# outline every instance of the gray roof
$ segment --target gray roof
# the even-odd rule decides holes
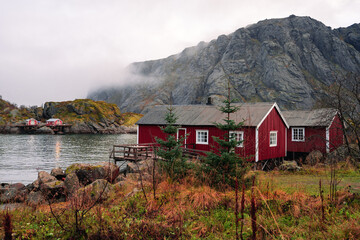
[[[216,122],[223,123],[222,119],[223,119],[227,116],[219,110],[217,106],[211,105],[173,105],[174,113],[178,118],[176,124],[179,125],[202,126],[212,126]],[[244,126],[258,126],[274,106],[280,111],[276,103],[261,102],[263,103],[255,103],[233,104],[241,108],[236,112],[231,114],[231,117],[236,123],[244,121]],[[160,105],[153,108],[138,121],[137,124],[148,125],[165,125],[166,123],[164,119],[169,106]],[[284,118],[285,125],[287,124]]]
[[[329,126],[332,122],[334,117],[337,113],[338,112],[334,109],[325,108],[321,109],[317,109],[308,111],[282,111],[283,115],[290,126],[297,126],[301,127],[310,126],[320,126],[325,127]]]

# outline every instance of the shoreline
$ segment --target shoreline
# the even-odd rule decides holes
[[[92,124],[85,124],[81,126],[75,125],[65,129],[61,132],[53,131],[50,127],[46,126],[42,126],[36,129],[27,130],[25,131],[22,127],[14,125],[0,125],[0,134],[13,135],[52,135],[85,134],[92,134],[96,135],[98,134],[102,135],[113,134],[137,134],[137,126],[122,126],[124,125],[113,127],[107,127],[95,126]]]

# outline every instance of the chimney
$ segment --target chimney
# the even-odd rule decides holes
[[[208,97],[206,105],[212,105],[212,101],[211,97]]]

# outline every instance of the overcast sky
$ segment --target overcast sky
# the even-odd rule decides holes
[[[300,16],[310,16],[333,28],[344,27],[360,22],[360,0],[259,0],[255,1],[231,0],[87,0],[0,0],[0,94],[4,99],[19,105],[40,105],[47,101],[62,101],[85,97],[90,89],[119,82],[122,74],[122,69],[132,62],[163,58],[182,51],[186,47],[196,45],[201,41],[207,42],[222,34],[228,34],[240,28],[267,18],[281,18],[294,14]]]

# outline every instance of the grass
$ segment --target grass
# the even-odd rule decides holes
[[[137,181],[128,179],[123,187],[117,187],[111,198],[91,210],[80,227],[84,230],[83,239],[235,239],[235,191],[230,189],[219,191],[198,182],[193,177],[189,177],[179,184],[163,179],[158,181],[156,200],[151,196],[151,183],[144,183],[147,194],[147,202],[141,192],[129,195]],[[253,172],[248,175],[256,175],[255,195],[257,211],[257,239],[360,239],[360,195],[358,189],[360,182],[360,172],[355,169],[344,170],[338,168],[338,175],[342,180],[338,189],[336,202],[332,203],[328,201],[329,175],[329,169],[305,168],[301,172],[287,173],[278,171],[266,172]],[[70,203],[59,203],[54,206],[57,213],[62,213],[60,218],[65,224],[67,230],[61,229],[51,214],[47,205],[30,208],[17,209],[10,212],[13,225],[13,239],[68,239],[75,235],[71,230],[74,222],[73,214]],[[252,237],[250,211],[251,190],[247,189],[245,193],[245,212],[243,238],[247,239]],[[0,240],[4,237],[3,221],[6,211],[1,211],[0,216]],[[319,196],[319,179],[322,179],[324,192],[324,205]],[[321,218],[322,206],[325,210],[325,220]],[[347,189],[348,184],[353,187]]]

